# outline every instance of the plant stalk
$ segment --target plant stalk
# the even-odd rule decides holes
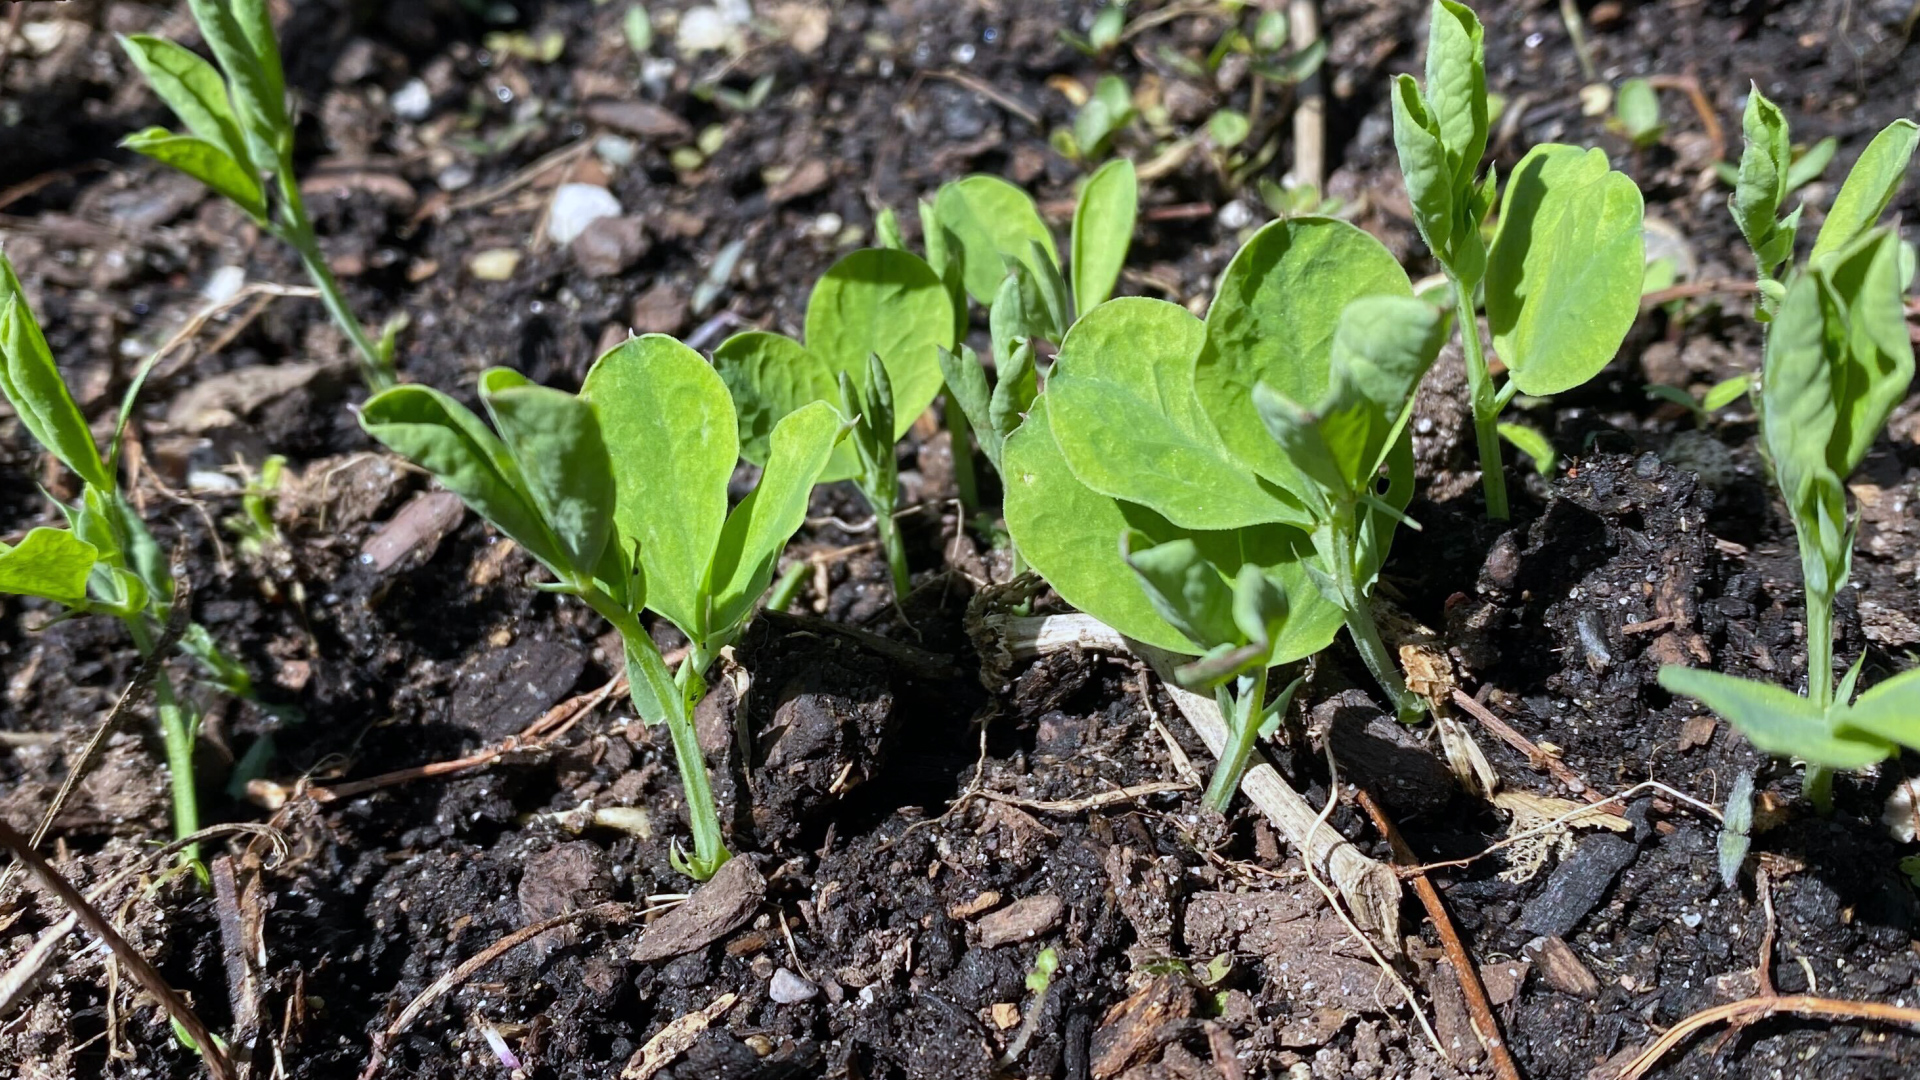
[[[677,690],[664,703],[667,726],[683,788],[693,840],[692,868],[703,881],[731,857],[726,847],[716,803],[684,689],[688,679],[704,677],[704,666],[712,660],[710,654],[702,657],[699,650],[691,651],[674,680]],[[579,590],[578,595],[616,628],[629,652],[651,651],[658,658],[658,649],[634,613],[625,610],[599,589],[589,585]],[[647,714],[639,686],[630,686],[630,695],[637,711],[645,721]]]
[[[1460,280],[1449,276],[1455,299],[1456,317],[1462,341],[1464,363],[1468,379],[1478,453],[1483,476],[1483,491],[1488,517],[1493,520],[1508,520],[1509,508],[1497,424],[1500,406],[1486,360],[1472,298],[1473,288]]]
[[[1203,804],[1211,810],[1224,813],[1237,790],[1257,741],[1260,725],[1259,720],[1267,695],[1269,669],[1263,664],[1251,678],[1251,685],[1236,699],[1227,744],[1213,771],[1203,798]]]
[[[1417,723],[1425,713],[1424,701],[1407,689],[1396,660],[1383,641],[1372,613],[1370,600],[1361,589],[1352,561],[1356,540],[1351,522],[1362,509],[1355,505],[1335,508],[1334,517],[1345,524],[1324,526],[1315,535],[1315,550],[1325,551],[1321,561],[1331,572],[1350,637],[1363,662],[1387,696],[1400,722]]]
[[[175,839],[191,835],[199,830],[200,824],[194,766],[194,751],[197,734],[192,709],[177,699],[169,676],[162,668],[154,680],[156,714],[159,719],[168,766]],[[123,617],[142,660],[151,658],[156,643],[143,615]],[[184,860],[194,864],[200,860],[199,846],[195,844],[183,849]]]
[[[980,506],[978,484],[973,460],[970,422],[950,391],[944,404],[944,421],[949,434],[953,476],[963,508],[970,514]]]
[[[283,159],[276,178],[281,197],[284,220],[272,230],[298,254],[309,277],[320,293],[323,304],[334,322],[347,336],[359,354],[362,377],[370,391],[378,392],[396,385],[391,366],[368,337],[363,326],[348,306],[344,296],[321,251],[293,174],[291,161]]]
[[[769,591],[764,605],[765,611],[784,612],[790,608],[804,586],[811,566],[805,561],[794,561],[782,572]]]
[[[890,506],[883,509],[876,503],[874,507],[876,532],[883,547],[891,575],[896,604],[903,603],[910,589],[910,582],[906,552],[897,522],[893,518]]]

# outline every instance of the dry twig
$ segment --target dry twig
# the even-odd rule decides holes
[[[1415,891],[1433,924],[1466,999],[1472,1025],[1489,1054],[1495,1074],[1503,1080],[1520,1080],[1520,1075],[1509,1051],[1474,961],[1460,937],[1437,890],[1423,870],[1415,866],[1411,876]],[[1417,861],[1398,829],[1368,792],[1362,788],[1358,793],[1358,801],[1390,845],[1398,863],[1412,867]]]

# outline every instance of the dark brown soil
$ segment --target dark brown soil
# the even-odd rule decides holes
[[[949,440],[929,416],[901,449],[916,590],[896,609],[856,495],[827,487],[789,556],[816,566],[795,615],[762,620],[719,673],[700,724],[742,871],[762,894],[699,934],[669,923],[582,921],[511,950],[428,1008],[387,1050],[386,1076],[507,1076],[491,1032],[534,1078],[615,1077],[670,1025],[710,1009],[710,1024],[651,1075],[682,1077],[1439,1077],[1488,1075],[1436,936],[1409,902],[1403,967],[1445,1055],[1331,916],[1289,847],[1246,805],[1220,822],[1184,790],[1088,809],[1035,808],[1180,775],[1163,729],[1204,769],[1209,759],[1155,680],[1132,658],[1067,652],[982,677],[966,614],[979,586],[1007,576],[991,536],[957,519]],[[197,618],[256,674],[260,705],[212,695],[200,778],[212,820],[271,823],[288,848],[234,839],[239,908],[188,878],[117,890],[103,905],[217,1031],[255,1030],[256,1076],[357,1076],[379,1034],[435,979],[529,922],[608,901],[638,909],[687,891],[667,854],[685,824],[669,746],[615,697],[551,742],[474,768],[317,803],[300,792],[471,755],[615,677],[618,657],[591,614],[521,585],[533,563],[369,446],[351,412],[363,393],[317,303],[279,299],[212,327],[150,381],[138,418],[143,506],[163,543],[186,549]],[[658,34],[644,66],[622,36],[626,4],[319,1],[282,10],[311,207],[355,308],[371,324],[403,312],[402,375],[464,397],[490,364],[571,389],[608,336],[655,329],[710,347],[740,324],[797,332],[810,282],[889,207],[915,235],[914,200],[970,170],[1010,175],[1046,204],[1070,199],[1081,169],[1047,144],[1074,111],[1054,79],[1157,81],[1173,135],[1198,130],[1217,106],[1250,107],[1245,71],[1209,85],[1184,76],[1167,55],[1203,58],[1227,24],[1216,14],[1175,17],[1092,59],[1060,40],[1092,19],[1092,4],[761,3],[743,55],[682,56],[670,25],[685,0],[649,3]],[[1920,993],[1914,894],[1880,810],[1913,761],[1840,779],[1832,818],[1797,803],[1799,775],[1655,685],[1659,664],[1682,661],[1791,684],[1805,676],[1797,559],[1740,406],[1708,428],[1641,392],[1647,382],[1696,387],[1757,366],[1759,336],[1736,298],[1649,312],[1601,379],[1523,413],[1564,455],[1550,482],[1512,462],[1517,519],[1507,528],[1483,520],[1457,367],[1439,371],[1418,408],[1422,532],[1385,569],[1387,591],[1441,637],[1490,708],[1602,794],[1651,779],[1715,805],[1742,770],[1770,802],[1744,878],[1722,887],[1714,822],[1662,792],[1632,801],[1626,832],[1582,831],[1547,851],[1490,858],[1433,875],[1489,982],[1523,1076],[1576,1080],[1702,1008],[1749,994],[1767,926],[1752,869],[1768,872],[1779,990],[1912,1006]],[[112,32],[191,33],[184,11],[110,1],[23,5],[29,34],[0,42],[0,230],[84,408],[107,424],[134,362],[174,333],[223,265],[255,281],[298,283],[295,260],[202,191],[114,148],[122,135],[165,118],[112,46]],[[1805,196],[1820,207],[1873,131],[1912,109],[1920,52],[1906,47],[1906,3],[1607,3],[1581,5],[1600,82],[1640,74],[1695,77],[1733,154],[1749,78],[1788,110],[1798,142],[1837,136],[1838,162]],[[1709,167],[1716,149],[1681,91],[1663,91],[1668,136],[1638,153],[1581,109],[1582,72],[1556,4],[1485,5],[1492,86],[1508,102],[1494,154],[1503,171],[1540,140],[1603,145],[1686,243],[1698,281],[1751,274]],[[0,598],[0,814],[30,828],[135,665],[131,644],[107,623]],[[1329,193],[1423,275],[1393,157],[1386,76],[1418,67],[1426,10],[1414,1],[1328,0]],[[74,942],[0,1031],[0,1063],[22,1077],[189,1077],[200,1071],[151,1000]],[[1433,749],[1338,693],[1365,679],[1342,645],[1324,659],[1299,707],[1388,804],[1421,858],[1472,857],[1508,831],[1507,815],[1438,781]],[[1839,652],[1882,679],[1920,647],[1915,501],[1920,425],[1905,411],[1853,487],[1864,519]],[[1199,151],[1150,185],[1125,289],[1199,304],[1262,204]],[[1903,1077],[1920,1072],[1920,1035],[1861,1022],[1781,1018],[1693,1039],[1649,1075]],[[51,853],[84,886],[131,866],[168,825],[158,739],[130,725],[55,823]],[[594,277],[574,252],[534,242],[561,179],[605,183],[645,233],[623,269]],[[50,521],[63,488],[10,417],[0,420],[0,536]],[[211,474],[284,453],[297,477],[277,503],[281,542],[247,553],[224,522],[240,504]],[[5,967],[63,913],[54,900],[9,883],[0,898]],[[1475,730],[1509,790],[1573,797],[1527,756]],[[259,918],[264,955],[255,992],[235,985],[235,910]],[[1324,756],[1306,746],[1272,751],[1311,802],[1327,799]],[[1024,1041],[1025,978],[1045,948],[1061,965]],[[273,749],[251,798],[224,790],[234,763],[270,735]],[[1382,858],[1386,844],[1344,800],[1329,823]],[[564,42],[553,63],[510,54],[498,31]],[[488,248],[521,254],[506,281],[478,280],[469,262]],[[766,76],[772,93],[746,111],[707,100],[700,83],[743,93]],[[1536,958],[1548,937],[1563,938],[1588,985]],[[401,119],[393,101],[416,78],[432,100],[424,118]],[[672,158],[712,129],[725,140],[695,169]],[[1143,163],[1161,147],[1139,126],[1119,146]],[[702,290],[722,252],[739,244],[733,274]],[[1263,123],[1286,119],[1287,95],[1266,93]],[[607,807],[631,810],[618,830],[590,820]],[[1283,122],[1271,177],[1292,157]],[[686,949],[636,960],[684,932]],[[1911,184],[1892,210],[1920,210]]]

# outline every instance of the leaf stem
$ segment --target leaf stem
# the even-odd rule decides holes
[[[197,733],[191,706],[180,703],[165,669],[160,669],[154,683],[156,713],[160,723],[168,766],[175,838],[185,838],[200,829],[194,765],[194,751]],[[122,618],[143,660],[152,657],[155,640],[143,614],[136,614]],[[199,863],[200,848],[195,844],[183,849],[184,859],[190,863]]]
[[[391,364],[367,336],[365,329],[347,305],[345,298],[322,253],[292,170],[290,155],[285,155],[275,178],[281,196],[282,220],[269,228],[297,252],[310,279],[319,291],[324,305],[333,321],[348,337],[359,355],[362,378],[371,391],[378,392],[396,385]]]
[[[889,565],[896,604],[903,603],[910,589],[910,582],[906,550],[897,522],[893,518],[891,506],[884,507],[874,502],[875,527]]]
[[[1408,690],[1395,659],[1382,640],[1372,612],[1370,599],[1361,587],[1353,562],[1357,542],[1353,522],[1360,507],[1350,504],[1333,510],[1336,523],[1330,523],[1317,530],[1314,539],[1315,550],[1324,550],[1321,560],[1333,582],[1350,637],[1363,662],[1387,696],[1401,723],[1416,723],[1422,718],[1425,708],[1423,701]]]
[[[1808,659],[1807,664],[1808,697],[1815,706],[1824,711],[1833,704],[1834,681],[1833,674],[1833,596],[1818,587],[1806,587],[1805,592],[1806,626]]]
[[[797,560],[788,565],[776,580],[768,593],[764,606],[765,610],[783,613],[789,609],[805,584],[811,565],[805,561]]]
[[[724,844],[724,836],[704,757],[684,688],[688,682],[704,678],[704,667],[711,662],[711,654],[695,648],[682,663],[682,670],[673,680],[676,692],[659,695],[687,805],[694,853],[686,869],[697,879],[706,880],[732,856]],[[664,666],[664,660],[635,613],[627,610],[598,588],[587,583],[575,593],[619,631],[629,655]],[[649,720],[648,693],[637,677],[630,677],[630,696],[643,720]]]
[[[1211,810],[1224,813],[1238,787],[1256,743],[1268,685],[1269,669],[1263,663],[1250,680],[1251,684],[1236,698],[1230,718],[1230,729],[1224,752],[1216,764],[1203,798],[1204,805]]]
[[[1455,301],[1456,319],[1462,342],[1464,363],[1468,380],[1487,514],[1490,519],[1504,521],[1510,517],[1497,423],[1501,403],[1488,369],[1472,298],[1473,286],[1449,275]]]

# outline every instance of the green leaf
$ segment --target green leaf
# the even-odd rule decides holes
[[[1900,673],[1864,692],[1852,706],[1838,705],[1834,706],[1834,718],[1842,734],[1856,733],[1920,750],[1920,668]]]
[[[631,51],[637,56],[643,56],[651,49],[654,39],[652,23],[644,4],[632,4],[623,17],[622,26],[624,35]]]
[[[710,623],[717,637],[730,637],[768,587],[781,551],[804,522],[811,491],[825,468],[844,429],[840,415],[825,401],[815,401],[781,419],[771,434],[771,454],[757,486],[738,504],[726,520],[712,565],[709,591],[714,611]]]
[[[1130,528],[1120,535],[1121,552],[1156,612],[1186,638],[1210,650],[1221,645],[1239,645],[1245,642],[1234,621],[1234,595],[1219,571],[1201,556],[1196,542],[1186,537],[1156,543],[1146,533]]]
[[[1821,177],[1837,152],[1838,140],[1830,136],[1820,140],[1794,160],[1788,169],[1784,183],[1783,199],[1807,184]]]
[[[1343,621],[1339,610],[1322,599],[1307,578],[1301,562],[1313,553],[1305,533],[1293,528],[1267,524],[1233,532],[1196,532],[1181,530],[1147,508],[1100,495],[1078,481],[1059,452],[1047,414],[1051,390],[1034,402],[1026,420],[1007,440],[1003,462],[1006,524],[1023,557],[1067,602],[1130,637],[1187,656],[1205,652],[1156,614],[1114,541],[1125,528],[1140,529],[1156,543],[1186,537],[1200,545],[1207,558],[1224,572],[1238,573],[1240,565],[1251,562],[1268,569],[1294,601],[1285,628],[1275,642],[1270,664],[1282,664],[1310,655],[1328,646]]]
[[[1552,445],[1542,433],[1531,427],[1517,423],[1503,422],[1497,425],[1498,434],[1524,453],[1532,461],[1537,474],[1544,477],[1551,476],[1557,459],[1557,454]]]
[[[1087,313],[1067,335],[1048,380],[1051,423],[1057,444],[1080,481],[1101,494],[1146,505],[1186,529],[1230,529],[1267,521],[1308,522],[1300,507],[1235,463],[1200,411],[1189,372],[1206,327],[1180,306],[1156,299],[1129,297],[1112,300]]]
[[[251,176],[246,141],[236,119],[224,80],[210,63],[183,47],[165,39],[145,35],[119,36],[121,47],[155,91],[193,135],[226,152]]]
[[[1700,403],[1700,407],[1710,414],[1730,405],[1751,390],[1753,380],[1750,373],[1743,373],[1715,383],[1706,393]]]
[[[1889,230],[1875,230],[1833,255],[1815,273],[1828,285],[1834,302],[1828,305],[1828,319],[1844,318],[1844,346],[1830,362],[1836,416],[1833,441],[1827,453],[1829,466],[1842,481],[1858,467],[1894,409],[1905,397],[1914,372],[1914,356],[1906,321],[1900,266],[1901,254],[1898,236]]]
[[[659,725],[683,714],[681,692],[657,647],[650,638],[633,639],[629,637],[624,639],[624,651],[631,698],[644,723],[650,726]]]
[[[713,352],[713,366],[727,386],[738,414],[741,457],[756,465],[768,464],[769,438],[777,422],[796,410],[815,401],[834,402],[838,393],[836,375],[818,355],[786,336],[763,331],[749,331],[729,337]],[[855,474],[858,466],[849,446],[837,449],[822,482],[844,479]]]
[[[153,127],[126,137],[120,145],[171,167],[197,180],[232,202],[257,222],[265,222],[268,212],[263,192],[257,179],[225,151],[213,143],[193,135],[176,135],[163,128]]]
[[[1207,315],[1205,337],[1192,376],[1200,406],[1233,456],[1265,478],[1300,494],[1298,472],[1273,441],[1252,404],[1252,387],[1261,382],[1296,402],[1316,403],[1328,389],[1332,340],[1342,312],[1353,298],[1377,295],[1411,297],[1413,288],[1396,260],[1379,241],[1353,225],[1329,218],[1304,216],[1265,225],[1235,256],[1221,276],[1217,294]]]
[[[1880,131],[1869,144],[1850,171],[1822,225],[1809,258],[1809,265],[1818,265],[1873,227],[1902,184],[1920,136],[1920,126],[1908,119],[1898,119]]]
[[[1251,132],[1250,120],[1245,113],[1229,108],[1223,108],[1213,113],[1208,121],[1207,128],[1208,139],[1220,150],[1230,150],[1236,148],[1247,139]]]
[[[1625,174],[1609,169],[1604,151],[1548,144],[1530,150],[1507,181],[1497,233],[1488,259],[1485,304],[1495,349],[1523,393],[1548,396],[1587,382],[1612,359],[1637,315],[1645,267],[1642,194]]]
[[[700,355],[669,336],[650,334],[626,340],[599,358],[587,376],[581,393],[595,408],[612,462],[616,492],[615,523],[623,546],[638,545],[647,583],[647,604],[697,642],[709,635],[701,594],[727,515],[727,484],[738,458],[737,420],[725,383]]]
[[[611,462],[592,406],[574,395],[534,384],[510,368],[493,368],[481,375],[480,397],[519,471],[526,492],[552,532],[574,573],[588,581],[594,576],[611,535],[615,496]]]
[[[1003,440],[1019,427],[1024,416],[1038,396],[1038,386],[1034,347],[1028,342],[1017,348],[997,373],[998,377],[989,403],[986,427],[998,433]]]
[[[938,394],[942,384],[936,349],[951,345],[955,317],[945,285],[926,262],[908,252],[875,248],[855,251],[836,262],[814,286],[805,318],[806,345],[834,375],[845,371],[864,387],[870,354],[879,354],[893,385],[896,425],[892,437],[898,440]]]
[[[1120,276],[1131,242],[1137,210],[1138,188],[1135,169],[1131,162],[1121,157],[1107,164],[1088,178],[1080,193],[1073,220],[1070,264],[1075,310],[1083,315],[1111,296]]]
[[[1392,90],[1393,133],[1400,166],[1418,231],[1431,252],[1445,264],[1451,260],[1457,190],[1450,160],[1436,121],[1412,76],[1403,74],[1395,79]]]
[[[1775,227],[1775,219],[1785,194],[1786,179],[1790,164],[1790,146],[1787,122],[1780,110],[1758,90],[1757,85],[1751,85],[1742,123],[1745,140],[1734,193],[1728,204],[1737,225],[1749,244],[1757,252],[1765,246]],[[1762,275],[1770,274],[1770,265],[1762,265]]]
[[[1049,323],[1053,328],[1069,328],[1075,317],[1067,284],[1054,260],[1049,256],[1049,251],[1034,241],[1026,265],[1032,267],[1031,278]],[[1010,271],[1018,264],[1008,261]]]
[[[1129,123],[1135,114],[1130,92],[1124,80],[1114,75],[1106,75],[1097,80],[1092,94],[1076,113],[1073,124],[1074,141],[1082,158],[1092,160],[1105,154],[1112,137]]]
[[[1661,120],[1658,94],[1646,78],[1631,78],[1622,81],[1616,93],[1616,116],[1622,132],[1626,134],[1636,148],[1643,148],[1656,143],[1666,128]]]
[[[994,298],[1006,273],[1005,260],[1018,260],[1038,275],[1032,245],[1038,244],[1049,262],[1058,265],[1057,249],[1031,198],[1019,188],[997,177],[977,174],[942,186],[936,196],[935,209],[937,219],[950,235],[949,255],[957,260],[966,292],[978,303],[987,304]]]
[[[1834,473],[1827,451],[1836,431],[1838,413],[1828,356],[1827,312],[1823,290],[1813,273],[1798,274],[1789,284],[1777,310],[1765,344],[1760,395],[1762,439],[1778,483],[1791,509],[1798,508],[1816,487],[1838,487],[1841,478]]]
[[[280,107],[279,111],[265,114],[270,118],[284,115],[285,86],[281,56],[272,24],[268,0],[230,0],[235,20],[251,48],[264,80],[264,89],[270,100]]]
[[[1489,129],[1484,53],[1484,31],[1472,9],[1450,0],[1437,0],[1432,9],[1426,66],[1425,96],[1447,153],[1456,191],[1471,185],[1485,151]]]
[[[108,491],[114,488],[113,476],[106,468],[86,420],[71,397],[10,261],[0,252],[0,389],[34,439],[88,484]]]
[[[41,527],[30,530],[18,546],[0,545],[0,593],[42,597],[72,608],[84,607],[87,601],[87,582],[98,556],[97,549],[68,530]]]
[[[1734,725],[1759,749],[1771,754],[1796,757],[1816,765],[1843,770],[1857,769],[1888,758],[1894,751],[1891,745],[1878,737],[1829,727],[1827,719],[1811,701],[1773,684],[1738,678],[1721,673],[1668,665],[1659,669],[1659,683],[1670,692],[1694,698]]]
[[[244,28],[226,0],[188,0],[192,15],[227,82],[241,129],[258,143],[258,161],[278,163],[280,149],[291,134],[285,111],[284,88],[280,79],[277,48],[270,68],[256,52],[252,38],[262,34],[261,23],[265,18],[262,0],[238,0],[248,23]],[[272,32],[269,24],[264,31],[270,42]]]
[[[1253,564],[1242,564],[1233,584],[1233,619],[1243,639],[1264,647],[1281,637],[1290,611],[1289,599],[1283,587]]]
[[[570,572],[569,562],[538,510],[508,448],[471,411],[441,392],[422,386],[408,384],[376,394],[361,409],[359,422],[371,437],[427,470],[447,489],[561,576]]]
[[[906,245],[900,230],[899,220],[894,210],[890,207],[884,207],[875,217],[875,246],[892,250],[904,250]]]
[[[1036,338],[1058,342],[1064,332],[1054,321],[1044,300],[1036,277],[1024,264],[1012,263],[989,309],[989,335],[996,364],[1004,363],[1021,343]]]

